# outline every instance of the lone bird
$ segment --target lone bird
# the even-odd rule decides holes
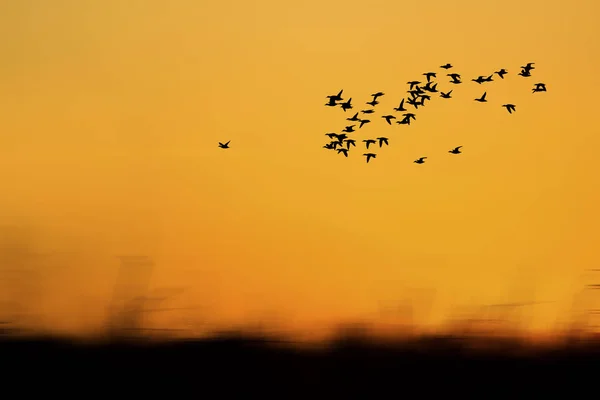
[[[379,140],[379,146],[382,147],[383,143],[386,143],[384,144],[389,145],[388,140],[388,138],[384,137],[380,137],[376,139]]]
[[[504,79],[504,75],[508,73],[508,71],[503,68],[498,71],[494,72],[496,74],[502,79]]]
[[[343,132],[349,132],[347,133],[354,132],[354,126],[356,125],[352,125],[350,126],[346,126],[343,130]]]
[[[348,149],[349,149],[351,144],[353,146],[356,147],[355,140],[353,139],[348,139],[344,140],[346,142],[347,148]]]
[[[404,107],[404,99],[402,99],[398,107],[394,108],[394,111],[401,112],[406,111],[406,109]]]
[[[450,83],[457,84],[462,83],[461,79],[460,81],[461,75],[456,73],[451,73],[453,74],[447,74],[452,80],[451,79]]]
[[[359,129],[362,128],[363,125],[371,122],[370,120],[366,119],[362,120],[361,120],[360,124]]]
[[[369,160],[372,158],[376,158],[376,154],[374,153],[366,153],[362,155],[366,156],[366,162],[369,163]]]
[[[487,92],[483,92],[485,93],[480,97],[482,98],[478,98],[474,99],[475,101],[482,102],[487,102],[486,97]]]
[[[510,104],[505,104],[501,106],[504,107],[505,107],[510,114],[512,114],[513,111],[516,111],[515,106],[516,105]]]
[[[440,92],[440,97],[445,98],[451,98],[451,96],[452,90],[450,90],[450,91],[446,93],[442,92]]]
[[[368,114],[370,114],[374,112],[374,110],[372,109],[369,109],[365,110],[361,110],[361,113]]]
[[[439,67],[446,70],[452,68],[452,65],[449,63],[446,64]]]
[[[346,109],[351,109],[353,108],[351,104],[352,97],[348,101],[340,104],[345,113]]]
[[[370,144],[375,144],[376,142],[376,140],[371,139],[367,139],[362,141],[366,144],[366,148],[368,149]]]
[[[342,148],[338,148],[340,149],[337,149],[338,154],[343,153],[345,157],[348,157],[348,149]]]
[[[358,113],[359,115],[358,111],[353,117],[347,118],[346,119],[346,120],[351,121],[360,121],[360,119],[358,117]]]
[[[383,115],[385,116],[380,116],[385,119],[390,126],[391,124],[391,119],[396,119],[396,117],[392,115]]]
[[[544,83],[537,83],[534,85],[533,92],[533,93],[540,92],[547,92],[546,87]]]
[[[228,149],[229,147],[229,145],[230,141],[229,141],[224,144],[220,142],[219,143],[219,147],[224,149]]]
[[[422,157],[414,161],[414,163],[422,164],[426,161],[423,161],[428,157]]]
[[[449,150],[449,153],[455,154],[459,154],[462,152],[459,149],[464,146],[456,146],[458,147],[453,148],[455,149]]]

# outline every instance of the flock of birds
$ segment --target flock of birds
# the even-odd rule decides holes
[[[453,90],[446,92],[437,89],[438,84],[431,79],[437,78],[436,72],[427,72],[422,74],[426,79],[426,83],[416,80],[407,82],[409,88],[408,92],[410,97],[402,98],[397,108],[392,109],[398,113],[402,113],[402,118],[397,118],[393,113],[380,116],[391,126],[394,119],[398,125],[410,125],[412,120],[416,120],[416,115],[405,108],[405,104],[412,106],[415,110],[426,105],[424,101],[432,99],[430,94],[439,93],[439,98],[450,99]],[[345,126],[341,133],[325,133],[332,140],[323,146],[326,149],[333,150],[347,157],[351,147],[356,147],[356,139],[350,138],[348,134],[356,132],[355,128],[356,124]],[[384,92],[377,92],[372,95],[372,100],[365,103],[372,107],[359,111],[364,117],[359,117],[358,111],[351,117],[345,119],[348,121],[359,123],[359,129],[372,122],[368,117],[375,112],[374,108],[379,103],[378,98],[384,96]],[[343,88],[338,94],[326,96],[329,100],[324,106],[333,107],[339,107],[345,112],[353,108],[352,97],[344,101],[342,97]],[[487,76],[480,76],[471,80],[481,85],[493,81],[494,74],[503,79],[509,72],[503,68]],[[378,143],[380,148],[384,145],[389,145],[389,138],[381,136],[374,139],[366,139],[362,140],[367,150],[370,146]],[[521,71],[518,75],[525,78],[532,76],[531,71],[535,68],[533,62],[520,67]],[[445,76],[451,77],[449,83],[454,84],[462,84],[461,75],[457,73],[449,73]],[[546,92],[546,85],[542,83],[535,83],[533,89],[533,93]],[[367,152],[363,154],[367,163],[373,158],[377,157],[377,153]],[[512,104],[501,105],[511,114],[516,111],[516,106]],[[486,102],[487,90],[480,97],[473,100],[482,103]],[[462,146],[457,146],[448,152],[452,154],[460,154]],[[420,157],[413,162],[422,165],[428,157]],[[439,67],[447,71],[454,67],[450,64],[446,64]],[[228,142],[224,144],[219,143],[220,148],[228,148]]]

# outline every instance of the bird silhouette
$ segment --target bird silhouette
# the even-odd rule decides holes
[[[342,141],[348,137],[345,133],[341,133],[343,134],[336,134],[336,137],[340,143],[340,145],[343,145]]]
[[[328,136],[331,139],[333,139],[337,137],[337,133],[328,133],[324,135]]]
[[[504,107],[505,107],[510,114],[512,114],[513,111],[516,111],[515,105],[511,104],[505,104],[501,106]]]
[[[328,103],[325,103],[325,107],[326,106],[334,107],[338,105],[338,104],[334,98],[329,98],[329,99]]]
[[[415,86],[420,84],[422,82],[418,81],[411,81],[406,83],[411,86],[410,87],[409,89],[412,90]]]
[[[428,157],[422,157],[414,161],[414,163],[422,164],[426,161],[423,161]]]
[[[427,82],[431,82],[430,81],[432,77],[434,78],[436,77],[436,73],[434,72],[427,72],[422,74],[427,77]]]
[[[366,153],[362,155],[365,156],[366,156],[366,161],[368,164],[371,158],[376,158],[376,154],[374,153]]]
[[[493,81],[493,74],[489,75],[488,77],[484,78],[484,82],[489,82]]]
[[[452,90],[450,90],[450,91],[446,93],[442,92],[440,92],[440,97],[445,98],[451,98],[451,96]]]
[[[406,109],[404,107],[404,99],[402,99],[398,107],[394,108],[394,111],[401,112],[406,111]]]
[[[364,124],[370,123],[371,121],[367,119],[363,119],[365,120],[361,120],[359,128],[362,128]]]
[[[391,119],[396,119],[396,117],[392,115],[385,115],[380,117],[383,118],[387,121],[387,123],[391,125]]]
[[[359,121],[358,114],[359,114],[357,111],[353,117],[347,118],[346,119],[346,120],[351,121]]]
[[[473,79],[471,80],[480,84],[483,84],[481,83],[486,82],[486,78],[482,76],[477,77],[479,78]]]
[[[406,113],[402,115],[404,116],[404,117],[409,119],[409,121],[412,117],[413,120],[416,120],[416,118],[415,114],[411,113]]]
[[[337,150],[338,154],[341,153],[343,153],[345,157],[348,157],[348,149],[344,148],[340,148],[338,149]]]
[[[369,109],[365,110],[361,110],[361,113],[366,114],[370,114],[374,112],[374,110],[372,109]]]
[[[343,92],[343,88],[337,95],[330,95],[326,97],[330,99],[330,101],[341,101],[344,99],[341,96]]]
[[[354,132],[354,126],[356,125],[352,125],[350,126],[346,126],[343,130],[343,132],[349,132],[347,133]]]
[[[332,143],[327,143],[329,144],[325,144],[323,147],[327,149],[335,149],[335,145]]]
[[[340,104],[344,112],[349,109],[351,109],[353,108],[351,104],[352,97],[348,101]]]
[[[382,95],[386,94],[380,91],[371,95],[373,97],[373,101],[374,101],[379,97],[384,96]]]
[[[452,68],[452,65],[449,63],[446,64],[439,67],[446,70]]]
[[[380,103],[374,98],[372,101],[371,101],[365,103],[374,107],[376,105]]]
[[[523,77],[531,77],[531,73],[527,70],[524,70],[520,71],[518,75],[522,76]]]
[[[388,138],[384,137],[378,137],[377,140],[379,140],[379,147],[383,147],[382,146],[384,142],[386,145],[389,145],[388,140]]]
[[[456,147],[454,149],[450,150],[449,149],[449,153],[455,154],[459,154],[461,153],[460,148],[464,146],[458,146]]]
[[[526,66],[521,66],[520,68],[528,73],[532,72],[530,71],[536,68],[532,66],[536,63],[530,63],[532,62],[528,63],[527,62]]]
[[[347,139],[345,140],[347,147],[347,149],[349,149],[351,145],[355,147],[356,147],[355,140],[353,139]]]
[[[403,119],[396,122],[398,124],[405,124],[410,125],[410,118],[406,117],[403,118]]]
[[[481,98],[474,99],[475,101],[482,102],[487,102],[486,97],[487,92],[483,92],[485,93],[481,96]]]
[[[371,139],[367,139],[362,141],[365,143],[367,149],[368,149],[370,144],[375,144],[376,142],[376,140]]]
[[[502,79],[504,79],[504,75],[505,75],[509,72],[503,68],[498,71],[494,72],[496,74]]]
[[[219,147],[224,149],[228,149],[229,147],[229,145],[230,141],[229,141],[225,143],[224,144],[220,142],[219,143]]]
[[[546,85],[543,83],[537,83],[534,85],[533,92],[533,93],[540,92],[546,92]]]

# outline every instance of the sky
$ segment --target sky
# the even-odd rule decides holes
[[[343,320],[382,319],[382,305],[413,303],[413,322],[424,327],[442,323],[457,310],[506,301],[549,301],[531,308],[532,330],[551,330],[570,309],[585,270],[599,266],[596,233],[600,218],[600,159],[595,155],[600,144],[595,100],[600,86],[599,4],[590,0],[557,1],[471,0],[415,2],[335,0],[288,3],[277,1],[108,0],[0,1],[0,155],[0,220],[5,270],[19,260],[37,276],[35,293],[13,297],[37,311],[36,325],[64,332],[85,333],[104,321],[119,269],[119,254],[144,254],[155,261],[149,284],[152,290],[182,289],[174,307],[198,307],[198,313],[163,313],[163,326],[187,326],[197,319],[216,325],[236,325],[269,318],[308,334]],[[361,143],[345,157],[323,148],[329,132],[339,132],[378,90],[384,92],[371,123],[352,135],[357,139],[387,135],[390,146],[376,149],[377,158],[366,164]],[[406,83],[429,71],[438,72],[438,90],[454,89],[451,99],[433,98],[410,126],[387,125],[380,115],[391,112],[408,90]],[[355,106],[349,112],[324,106],[326,97],[342,89]],[[479,85],[470,79],[504,68],[510,72],[505,79]],[[439,66],[449,62],[464,79],[462,85],[450,85]],[[516,76],[520,66],[535,62],[531,78]],[[531,94],[535,82],[546,82],[548,92]],[[508,114],[501,104],[515,103],[517,112]],[[486,104],[472,101],[487,90]],[[231,141],[229,150],[218,149],[218,142]],[[456,146],[463,146],[460,156],[447,153]],[[17,253],[46,253],[25,259]],[[412,163],[426,155],[426,164]]]

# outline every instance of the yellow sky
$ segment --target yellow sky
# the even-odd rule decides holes
[[[596,155],[600,139],[596,111],[600,62],[600,28],[596,23],[600,5],[592,1],[447,1],[411,2],[385,1],[222,1],[27,0],[0,4],[0,125],[0,222],[32,231],[31,246],[42,251],[77,252],[55,267],[35,266],[43,272],[43,323],[75,332],[100,321],[118,269],[116,254],[143,253],[157,260],[152,287],[187,287],[187,304],[210,304],[212,321],[226,323],[245,321],[260,315],[280,315],[304,329],[324,321],[377,316],[379,304],[410,299],[434,307],[417,315],[422,323],[440,321],[455,307],[511,300],[555,301],[537,309],[536,327],[548,328],[569,305],[582,270],[598,266],[597,239],[600,159]],[[326,132],[340,131],[352,113],[324,106],[326,96],[342,89],[358,111],[376,90],[385,92],[377,111],[395,108],[412,80],[449,61],[466,82],[452,87],[442,73],[438,89],[454,89],[452,100],[433,98],[410,126],[388,126],[377,114],[356,138],[388,136],[391,144],[367,165],[359,147],[347,159],[323,148]],[[505,78],[481,86],[469,80],[503,67],[510,72]],[[516,76],[520,65],[535,61],[531,79]],[[531,88],[537,81],[546,82],[549,92],[532,94]],[[500,104],[515,103],[518,111],[510,116]],[[472,101],[487,89],[488,104]],[[463,145],[462,155],[449,155],[448,149]],[[231,150],[218,149],[217,142],[230,140]],[[411,162],[420,156],[429,157],[423,166]]]

